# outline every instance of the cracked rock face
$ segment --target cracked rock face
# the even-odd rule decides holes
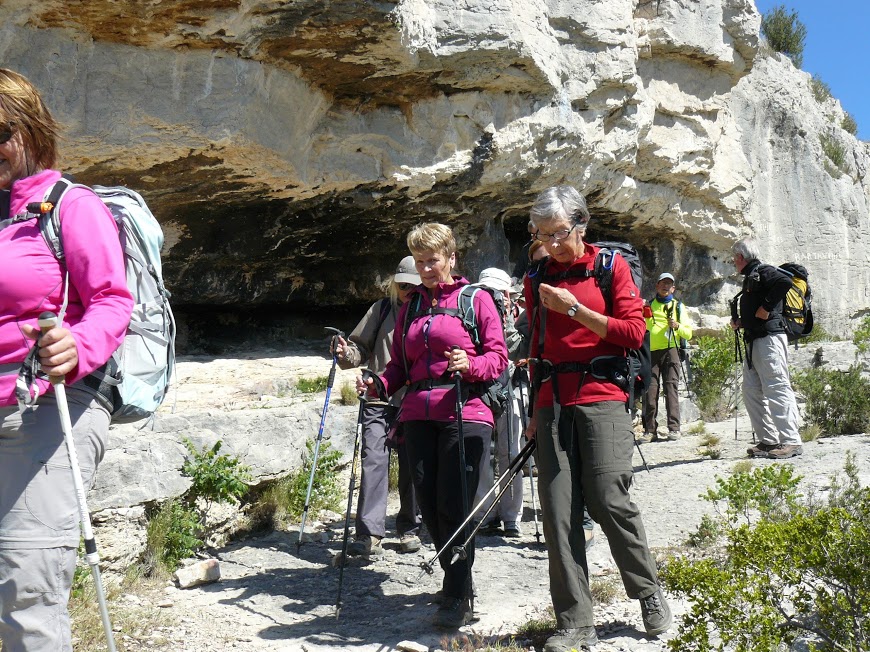
[[[687,304],[701,307],[705,326],[720,322],[738,281],[728,263],[730,244],[741,235],[756,234],[770,263],[794,259],[808,267],[816,288],[816,319],[832,332],[843,332],[860,310],[870,306],[870,227],[868,223],[867,147],[838,127],[844,114],[835,100],[815,101],[806,75],[759,45],[759,14],[751,0],[528,0],[410,0],[375,2],[359,0],[184,0],[172,3],[95,0],[5,0],[0,10],[2,63],[32,78],[67,129],[62,166],[83,182],[128,185],[143,193],[166,231],[165,272],[177,306],[191,310],[220,307],[241,312],[271,307],[293,310],[362,304],[380,296],[379,283],[405,253],[404,234],[417,222],[436,219],[456,228],[462,269],[471,276],[490,264],[506,267],[523,242],[529,206],[537,193],[552,184],[571,183],[587,194],[593,218],[589,236],[628,239],[641,249],[650,295],[654,273],[674,271]],[[844,156],[840,168],[823,152],[822,141],[839,144]]]

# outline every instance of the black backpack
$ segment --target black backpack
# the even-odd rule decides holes
[[[613,266],[616,256],[621,256],[628,263],[635,284],[640,292],[643,276],[641,262],[636,250],[631,244],[612,241],[603,241],[592,244],[600,249],[595,259],[592,269],[574,269],[556,274],[545,274],[549,258],[545,258],[537,262],[528,273],[531,280],[533,299],[532,316],[530,322],[530,331],[534,333],[534,323],[538,325],[538,348],[539,354],[543,347],[546,324],[546,315],[539,310],[539,285],[544,282],[551,283],[574,277],[594,277],[605,301],[606,314],[612,314],[613,304],[612,290]],[[649,332],[647,331],[641,346],[636,349],[626,349],[625,363],[621,364],[609,365],[606,371],[610,380],[628,393],[627,410],[633,409],[634,400],[648,390],[652,374],[652,369]]]
[[[462,287],[457,298],[457,309],[427,306],[423,305],[423,295],[417,292],[410,299],[410,304],[403,323],[403,357],[404,355],[404,345],[411,323],[418,317],[441,314],[458,318],[469,335],[479,355],[483,353],[483,346],[474,304],[475,295],[481,291],[491,295],[503,326],[505,322],[506,312],[503,292],[480,285],[470,284]],[[496,420],[503,414],[507,404],[507,386],[510,380],[507,367],[496,380],[483,383],[474,383],[468,384],[469,391],[479,394],[484,404],[491,409]],[[406,375],[408,371],[407,356],[404,360]],[[437,384],[428,383],[431,388]]]
[[[799,339],[806,337],[812,332],[814,321],[811,304],[812,300],[812,292],[810,287],[806,268],[794,262],[781,264],[778,269],[786,274],[791,278],[792,286],[783,301],[782,312],[782,318],[788,340],[796,344]]]

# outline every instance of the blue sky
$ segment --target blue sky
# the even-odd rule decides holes
[[[756,0],[756,5],[762,14],[779,5],[785,6],[787,10],[797,12],[799,19],[807,28],[802,69],[819,77],[830,86],[833,96],[840,100],[841,104],[855,119],[858,125],[858,137],[864,140],[870,140],[870,82],[866,73],[866,68],[870,59],[870,2],[866,0]]]

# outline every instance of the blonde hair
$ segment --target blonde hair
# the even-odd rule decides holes
[[[55,164],[57,157],[57,141],[60,131],[60,125],[53,117],[36,89],[26,77],[10,70],[0,67],[0,122],[7,125],[20,135],[26,158],[26,172],[28,176],[42,170],[52,168]]]
[[[528,256],[529,262],[535,262],[535,256],[537,252],[543,248],[544,243],[538,240],[534,240],[531,244],[528,251]]]
[[[407,237],[407,246],[412,253],[437,252],[441,253],[448,257],[456,251],[456,244],[452,230],[444,224],[431,222],[420,224],[410,231]]]

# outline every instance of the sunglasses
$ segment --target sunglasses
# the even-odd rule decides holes
[[[14,134],[11,123],[9,123],[3,127],[2,131],[0,131],[0,145],[5,144],[12,138]]]
[[[407,283],[398,283],[397,286],[399,290],[404,291],[410,291],[417,287],[416,285]]]

